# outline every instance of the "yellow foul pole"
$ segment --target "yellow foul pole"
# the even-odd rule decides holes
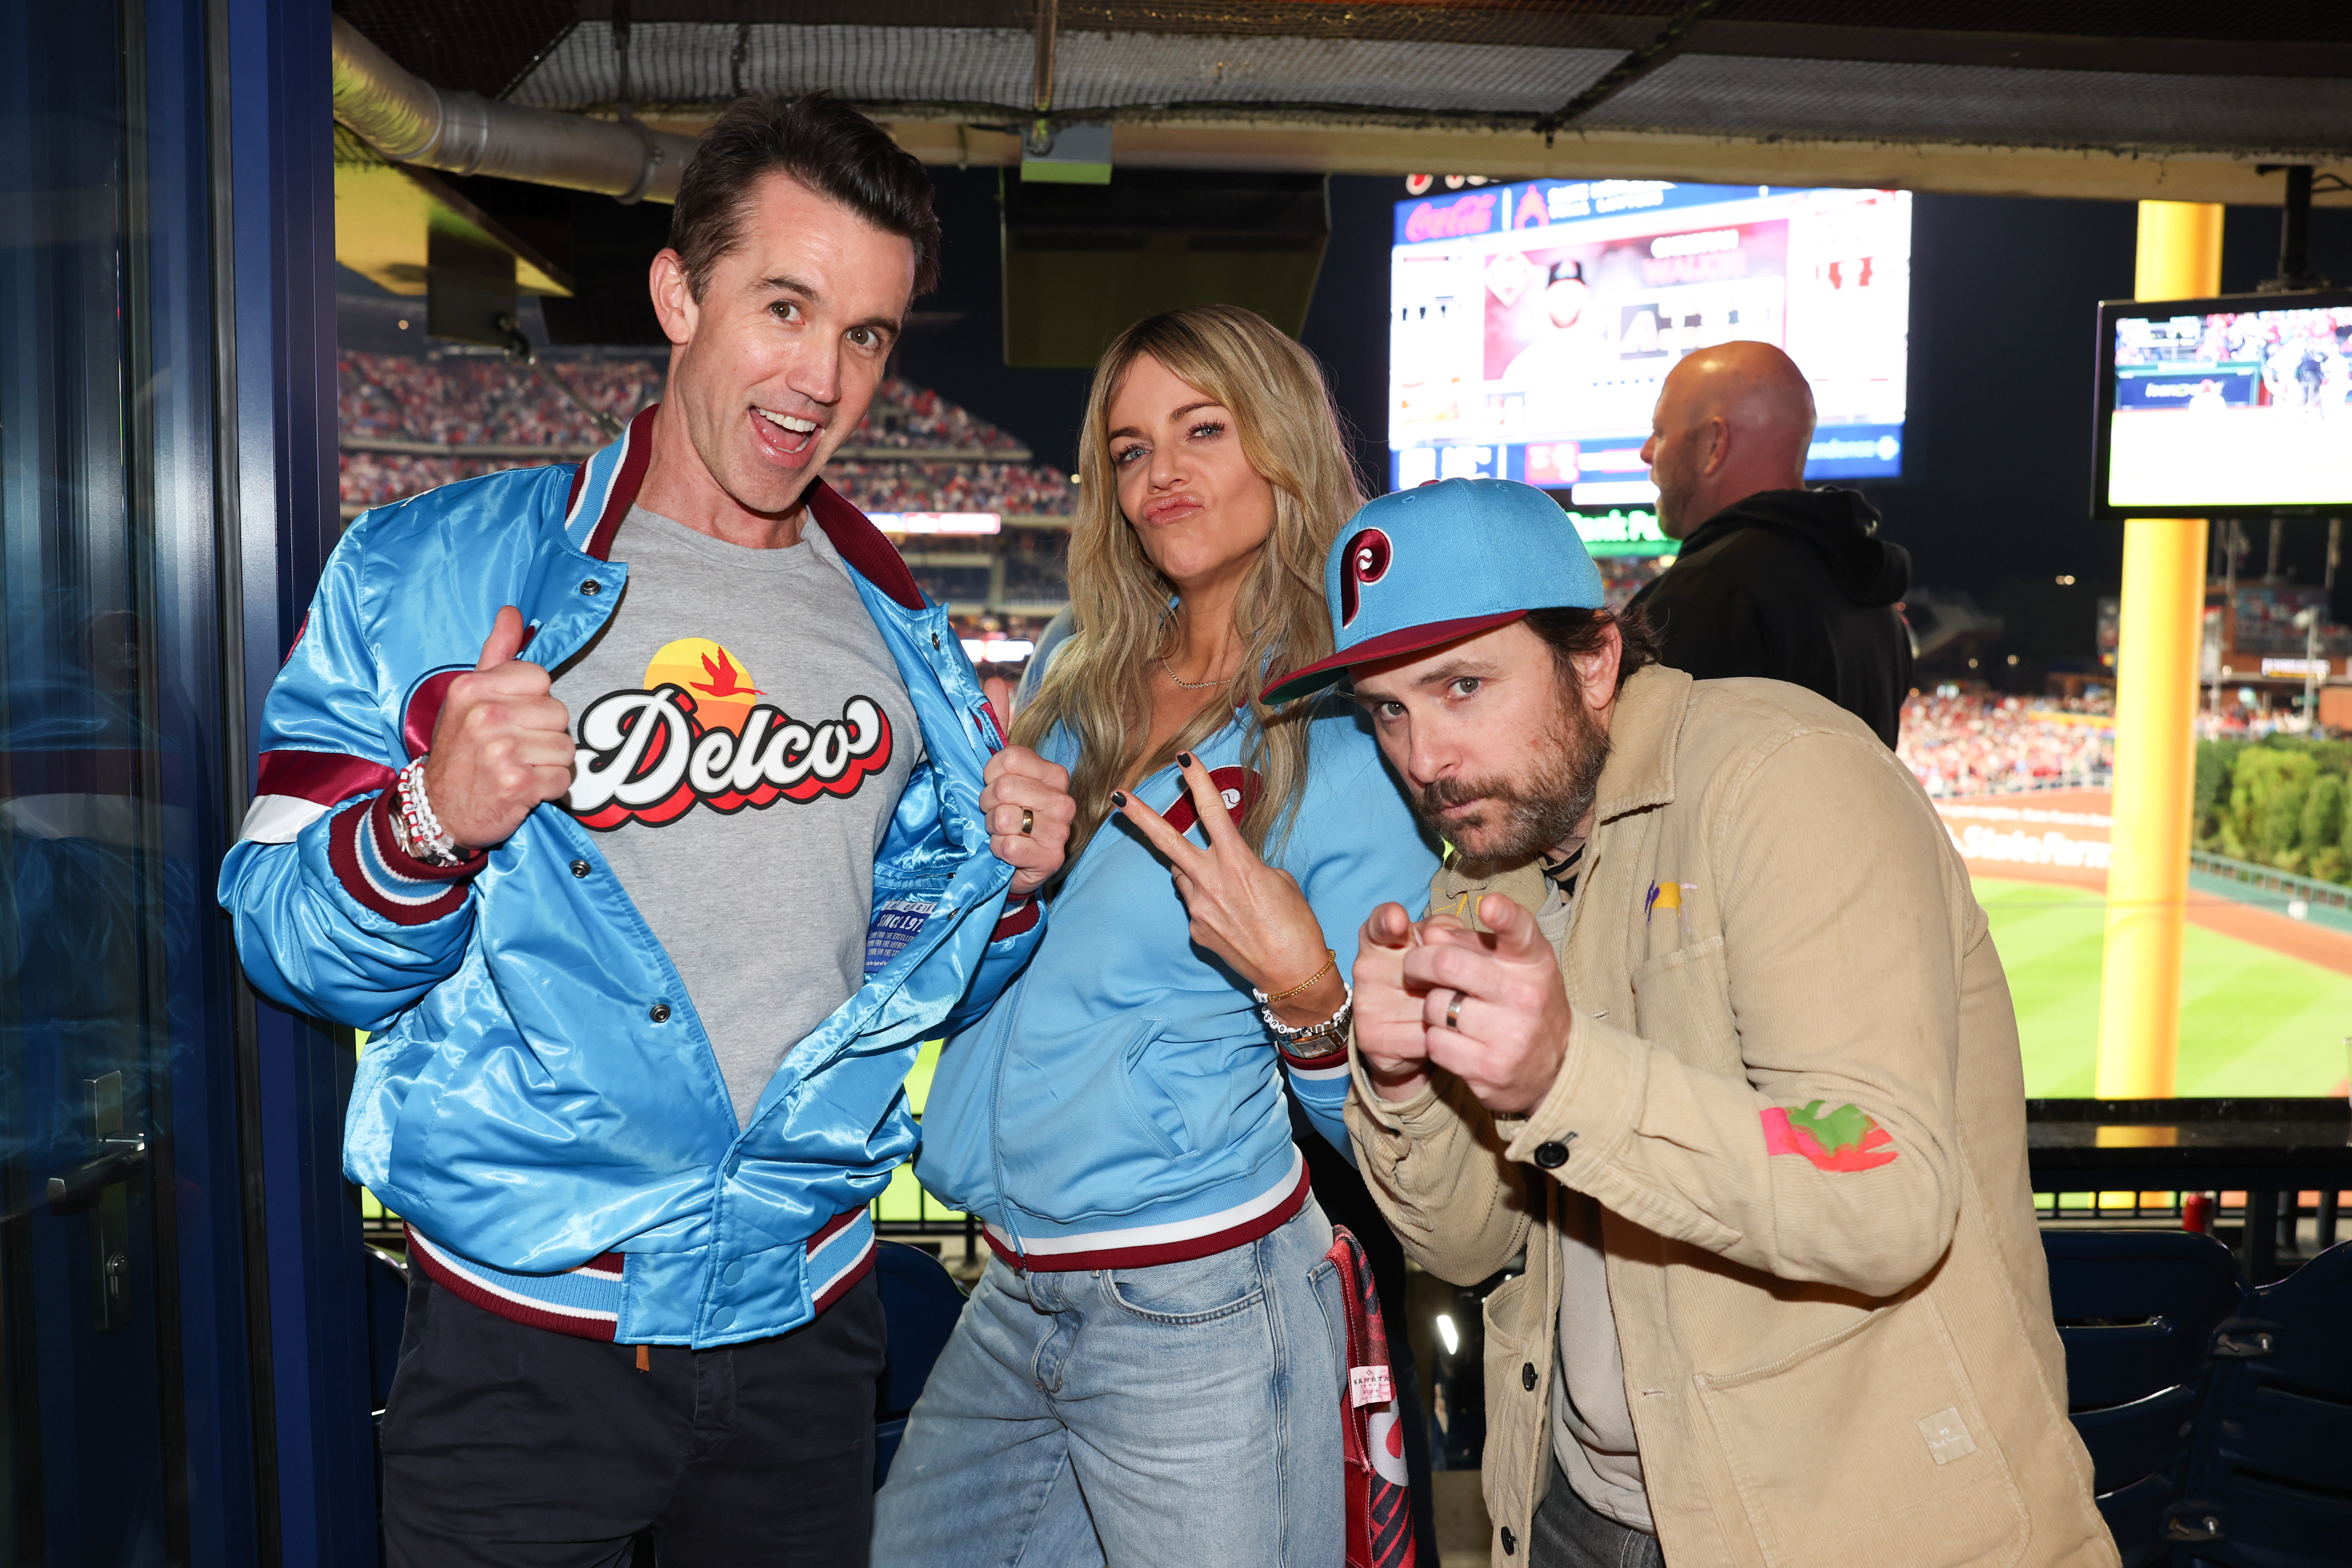
[[[2207,542],[2206,520],[2135,519],[2126,521],[2117,668],[2113,825],[2095,1095],[2103,1099],[2168,1098],[2174,1095],[2195,751],[2194,731]],[[2223,210],[2220,205],[2147,201],[2139,203],[2136,297],[2143,300],[2200,298],[2218,293]]]

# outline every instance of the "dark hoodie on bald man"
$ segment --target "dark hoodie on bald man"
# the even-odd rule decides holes
[[[1876,536],[1880,514],[1853,490],[1824,489],[1759,491],[1727,507],[1688,534],[1675,564],[1632,600],[1661,637],[1664,664],[1702,679],[1764,676],[1809,688],[1856,714],[1892,748],[1897,738],[1900,707],[1911,685],[1912,654],[1908,632],[1896,604],[1910,584],[1908,552]]]

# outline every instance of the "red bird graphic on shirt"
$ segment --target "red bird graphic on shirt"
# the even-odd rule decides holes
[[[716,698],[765,695],[764,690],[741,684],[740,674],[723,647],[715,659],[709,654],[700,655],[700,661],[705,670],[712,679],[710,683],[688,682],[692,689]]]

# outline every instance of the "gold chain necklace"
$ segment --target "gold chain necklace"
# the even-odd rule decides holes
[[[1224,686],[1233,679],[1231,675],[1222,679],[1196,682],[1187,681],[1177,676],[1164,656],[1158,656],[1156,659],[1173,684],[1180,688],[1192,690],[1209,689]]]

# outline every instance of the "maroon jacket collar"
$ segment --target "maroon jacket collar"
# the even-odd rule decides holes
[[[899,553],[862,512],[819,478],[803,496],[811,517],[824,530],[831,543],[853,569],[908,611],[921,611],[928,604]],[[646,407],[634,418],[622,438],[627,445],[622,467],[587,546],[587,553],[598,560],[608,559],[614,536],[638,494],[649,464],[657,404]],[[584,462],[574,472],[565,510],[575,504],[588,468]]]

